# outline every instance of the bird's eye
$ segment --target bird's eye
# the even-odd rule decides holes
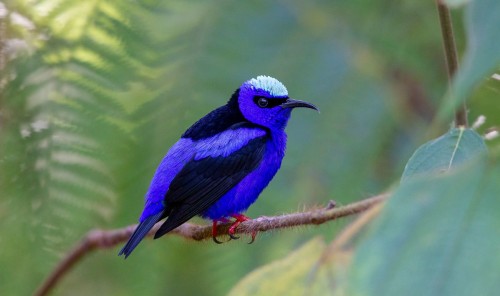
[[[264,108],[268,106],[268,100],[266,98],[260,97],[257,102],[258,106],[262,108]]]

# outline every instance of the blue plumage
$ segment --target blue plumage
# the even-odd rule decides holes
[[[231,237],[237,225],[248,218],[241,215],[257,198],[279,169],[286,150],[286,134],[284,129],[294,107],[318,108],[309,103],[289,98],[287,88],[277,80],[267,76],[259,76],[242,84],[231,97],[227,104],[211,112],[191,126],[171,148],[158,166],[145,197],[145,205],[139,225],[119,254],[127,257],[155,224],[163,218],[167,218],[155,235],[155,239],[162,236],[197,215],[213,220],[213,233],[215,242],[217,222],[233,217],[237,220],[230,229]]]

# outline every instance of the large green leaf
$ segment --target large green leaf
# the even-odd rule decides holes
[[[389,200],[369,235],[359,246],[356,252],[349,279],[349,295],[496,295],[500,289],[500,283],[497,276],[500,272],[500,253],[498,249],[500,242],[500,216],[498,212],[500,201],[498,194],[500,190],[500,168],[497,163],[488,166],[483,160],[479,161],[474,160],[444,174],[436,174],[422,178],[412,178],[400,186]]]
[[[405,168],[402,178],[402,182],[406,181],[409,177],[426,173],[430,173],[434,171],[445,171],[470,159],[476,157],[480,154],[485,153],[487,149],[482,137],[473,130],[464,128],[452,128],[449,132],[442,136],[419,147],[409,160]]]
[[[462,62],[453,82],[449,96],[439,114],[440,118],[452,112],[453,108],[470,96],[475,86],[492,73],[495,68],[499,66],[500,62],[500,40],[498,37],[498,29],[500,26],[500,1],[494,0],[474,0],[467,5],[465,11],[465,21],[467,41],[467,48]]]

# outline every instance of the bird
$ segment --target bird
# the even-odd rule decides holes
[[[156,240],[197,215],[212,221],[212,237],[215,243],[221,243],[217,238],[217,224],[235,218],[228,231],[229,237],[236,240],[235,230],[241,223],[251,219],[243,214],[257,199],[279,170],[285,154],[287,138],[285,128],[294,108],[300,107],[313,109],[320,112],[316,106],[307,102],[290,98],[286,87],[278,80],[269,76],[261,75],[244,82],[232,95],[226,104],[212,111],[197,121],[183,133],[181,137],[169,150],[158,166],[145,196],[145,205],[136,229],[119,253],[127,258],[156,223],[167,218],[153,236]],[[251,243],[257,235],[254,231]]]

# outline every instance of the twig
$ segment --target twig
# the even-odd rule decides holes
[[[326,208],[320,209],[316,209],[303,212],[271,217],[263,217],[243,222],[236,230],[237,233],[251,233],[254,231],[258,231],[262,232],[305,225],[318,225],[339,218],[356,214],[364,211],[386,199],[389,194],[381,194],[361,201],[337,208],[331,202]],[[91,230],[80,243],[71,250],[60,263],[56,267],[37,290],[35,295],[40,296],[47,295],[68,272],[89,253],[97,249],[108,249],[126,241],[131,236],[137,225],[131,225],[123,228],[112,230]],[[185,223],[169,233],[178,235],[185,238],[199,241],[202,240],[212,238],[212,226],[206,226],[196,225],[189,223]],[[218,233],[226,236],[230,223],[218,225]],[[155,225],[148,235],[151,236],[157,231],[161,224],[161,222]]]
[[[453,27],[450,12],[446,4],[441,1],[443,0],[436,0],[440,23],[446,60],[447,67],[448,73],[448,80],[450,84],[458,68],[458,62],[456,45],[453,31]],[[468,127],[467,112],[467,108],[464,101],[457,109],[455,112],[455,127],[461,127],[459,126]]]

